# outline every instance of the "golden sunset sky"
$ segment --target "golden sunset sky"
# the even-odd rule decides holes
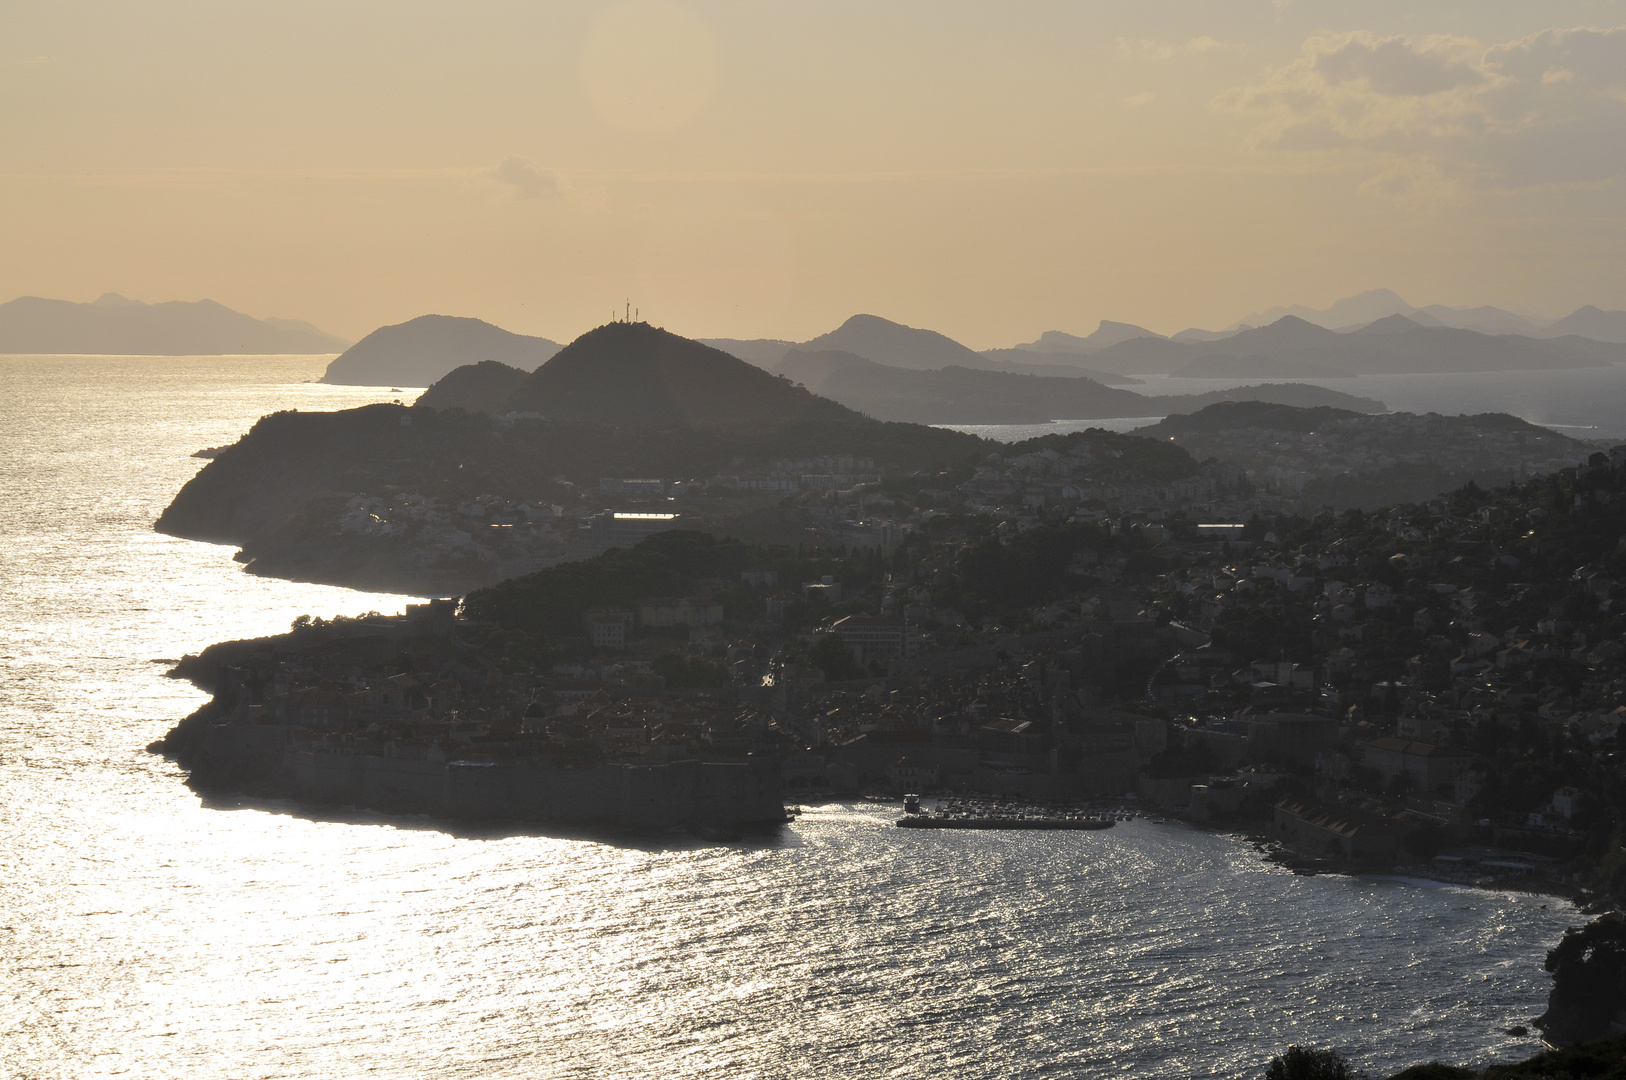
[[[1391,287],[1414,304],[1495,305],[1559,316],[1582,304],[1626,308],[1626,4],[1609,2],[1310,2],[1306,0],[959,2],[700,0],[557,2],[9,0],[0,16],[0,298],[28,294],[87,301],[108,290],[149,301],[208,297],[254,315],[302,318],[351,337],[428,312],[471,316],[566,341],[632,301],[649,320],[686,335],[808,339],[860,311],[939,330],[979,348],[1030,340],[1048,328],[1085,334],[1103,317],[1161,330],[1222,326],[1272,304],[1325,304],[1366,288]]]

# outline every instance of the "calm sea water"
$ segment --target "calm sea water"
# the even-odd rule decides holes
[[[1626,365],[1606,368],[1549,372],[1529,371],[1465,374],[1367,376],[1332,380],[1190,379],[1144,376],[1142,385],[1128,388],[1147,395],[1192,394],[1266,382],[1305,382],[1384,402],[1394,411],[1451,415],[1493,412],[1507,413],[1580,439],[1626,439]],[[1099,420],[1064,420],[1049,424],[993,425],[951,425],[956,429],[1007,442],[1095,427],[1124,432],[1159,421],[1161,416]]]
[[[895,812],[863,804],[815,807],[773,842],[725,845],[446,830],[420,820],[303,812],[290,805],[203,805],[173,766],[141,749],[203,699],[155,663],[220,639],[280,631],[298,614],[398,610],[404,599],[249,578],[230,561],[230,550],[156,536],[149,523],[200,463],[191,451],[229,441],[273,408],[330,409],[393,396],[382,390],[310,386],[323,361],[306,358],[156,359],[0,357],[0,972],[0,1078],[609,1077],[1252,1076],[1288,1042],[1340,1046],[1374,1072],[1433,1058],[1476,1063],[1531,1052],[1533,1043],[1500,1033],[1544,1007],[1543,952],[1577,916],[1561,903],[1392,880],[1294,877],[1268,865],[1236,838],[1142,821],[1091,834],[923,834],[890,828]]]

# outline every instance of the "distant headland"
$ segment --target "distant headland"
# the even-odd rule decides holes
[[[302,321],[279,319],[256,319],[209,300],[148,304],[108,292],[91,304],[26,296],[0,305],[0,354],[194,355],[315,354],[334,353],[346,348],[349,342]]]
[[[458,367],[490,361],[530,371],[557,354],[562,346],[548,339],[515,334],[478,319],[431,314],[375,330],[341,354],[329,366],[321,381],[332,384],[424,387],[436,382]]]

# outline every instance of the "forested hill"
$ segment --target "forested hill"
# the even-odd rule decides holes
[[[836,454],[869,458],[885,471],[960,467],[982,456],[992,444],[971,435],[937,428],[854,419],[797,419],[729,424],[647,424],[632,428],[600,424],[522,421],[509,426],[466,412],[381,404],[333,413],[282,412],[263,418],[244,438],[214,459],[179,492],[157,522],[158,531],[189,538],[241,544],[283,522],[310,501],[324,495],[403,489],[457,498],[488,494],[535,498],[556,488],[556,477],[592,484],[600,476],[712,476],[736,462]]]
[[[414,403],[419,406],[438,409],[458,408],[467,411],[500,415],[505,412],[507,399],[527,380],[530,372],[493,360],[486,360],[456,368],[433,383]]]
[[[1135,433],[1179,444],[1199,459],[1213,457],[1239,468],[1255,483],[1298,498],[1305,507],[1370,507],[1425,500],[1471,481],[1484,486],[1559,469],[1588,457],[1590,445],[1507,414],[1453,415],[1399,413],[1368,416],[1336,408],[1295,408],[1258,402],[1231,402],[1212,405],[1191,415],[1172,416]]]
[[[726,353],[645,323],[611,323],[584,334],[558,353],[520,385],[507,401],[509,411],[534,412],[548,419],[605,423],[724,423],[784,421],[797,418],[855,422],[861,418],[848,409]]]

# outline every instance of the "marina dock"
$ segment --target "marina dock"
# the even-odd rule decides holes
[[[934,810],[922,810],[917,796],[905,796],[905,815],[896,822],[897,827],[918,829],[1035,830],[1097,830],[1112,827],[1116,817],[1077,808],[1033,805],[992,800],[959,798],[941,800]]]

